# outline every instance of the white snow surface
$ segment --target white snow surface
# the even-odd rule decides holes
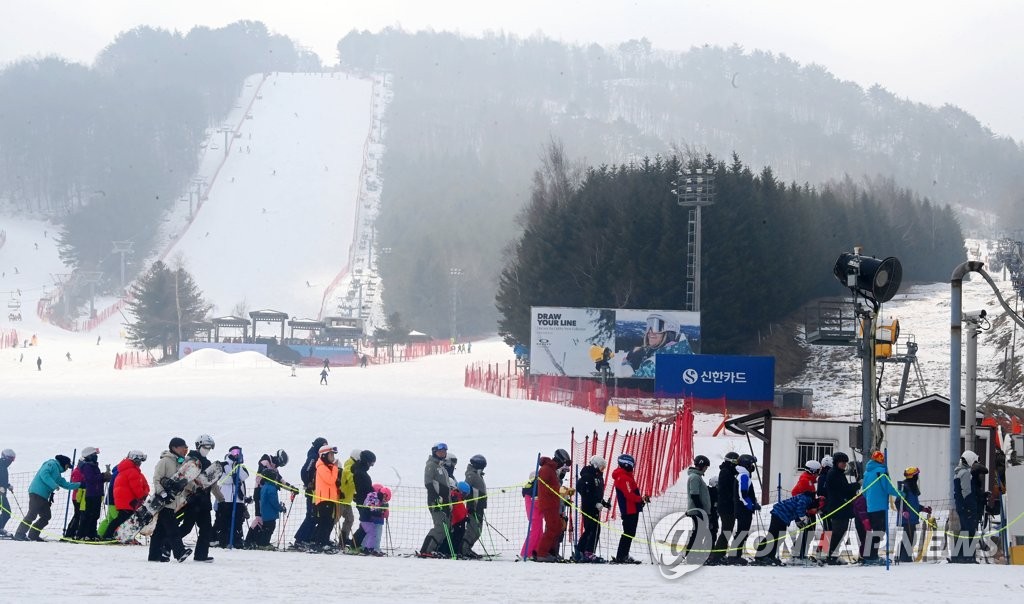
[[[326,289],[348,265],[357,215],[359,182],[371,124],[372,81],[340,73],[328,74],[272,73],[264,81],[261,75],[249,78],[236,109],[225,122],[240,136],[228,139],[232,150],[218,173],[225,135],[214,132],[208,142],[199,175],[210,186],[208,196],[190,225],[176,222],[167,237],[178,237],[164,258],[172,261],[181,256],[208,301],[215,305],[213,316],[229,315],[234,306],[244,302],[248,310],[275,309],[297,317],[318,317]],[[174,216],[187,218],[187,201],[179,204]],[[244,117],[251,100],[251,120]]]

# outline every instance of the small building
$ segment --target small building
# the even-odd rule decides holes
[[[854,419],[819,419],[778,417],[768,409],[726,421],[726,428],[731,432],[747,437],[754,455],[759,459],[761,498],[762,503],[776,500],[778,486],[783,488],[783,498],[795,484],[805,462],[844,450],[853,460],[861,461],[860,454],[854,454],[852,443],[859,443],[860,420]],[[921,469],[921,501],[948,500],[952,478],[949,467],[949,401],[945,397],[931,395],[907,403],[891,411],[882,426],[883,444],[888,450],[888,468],[893,482],[901,481],[905,467],[915,466]],[[981,427],[979,417],[975,449],[981,462],[990,468],[995,455],[995,441],[992,427]],[[990,472],[990,489],[995,476]],[[964,431],[961,427],[961,449]]]

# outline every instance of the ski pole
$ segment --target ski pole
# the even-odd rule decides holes
[[[486,556],[489,561],[492,560],[492,557],[488,551],[485,544],[484,543],[483,539],[478,539],[479,542],[481,547],[484,551]],[[482,527],[483,526],[478,516],[477,520],[478,524]]]
[[[496,527],[488,521],[485,516],[484,521],[487,524],[485,525],[494,531],[494,532],[498,533],[498,535],[507,541],[510,541],[507,537],[500,532]]]
[[[456,559],[456,555],[452,542],[450,531],[448,526],[449,525],[442,521],[442,524],[448,545],[451,559]]]
[[[388,518],[385,518],[385,530],[387,538],[390,555],[394,557],[394,549],[390,530],[390,526]]]
[[[66,534],[67,528],[68,519],[68,515],[70,507],[71,495],[72,491],[69,489],[67,497],[65,513],[63,529],[61,534]],[[77,447],[73,450],[72,463],[77,455]]]
[[[293,493],[287,510],[277,542],[277,548],[278,550],[282,549],[286,535],[287,527],[295,497],[295,494]]]
[[[10,492],[10,493],[16,504],[22,517],[24,518],[25,516],[24,510],[23,510],[21,505],[13,491]]]
[[[228,549],[233,549],[233,542],[235,534],[235,523],[237,508],[237,493],[238,477],[236,464],[232,470],[233,475],[232,480],[232,501],[231,520],[228,539]]]

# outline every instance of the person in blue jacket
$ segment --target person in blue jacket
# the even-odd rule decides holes
[[[804,529],[808,522],[824,505],[824,497],[815,497],[809,492],[805,492],[796,496],[777,502],[770,512],[771,519],[769,525],[764,548],[756,553],[754,563],[760,565],[778,565],[778,549],[785,537],[783,536],[791,523],[796,522],[799,529]]]
[[[916,528],[920,521],[919,514],[924,513],[931,514],[932,510],[931,506],[921,506],[919,501],[920,489],[918,482],[920,473],[920,468],[910,466],[904,472],[904,479],[900,498],[897,503],[897,508],[900,513],[901,521],[904,531],[904,537],[900,540],[898,562],[913,562],[912,557]],[[923,543],[921,547],[927,547]]]
[[[29,508],[27,514],[17,530],[13,539],[23,541],[29,540],[36,541],[43,541],[40,535],[41,530],[47,525],[51,517],[51,506],[54,492],[60,488],[74,490],[81,487],[80,483],[66,481],[60,474],[69,471],[72,467],[71,459],[64,455],[56,455],[54,459],[47,460],[42,465],[31,482],[29,489]]]
[[[899,494],[888,477],[885,454],[881,451],[875,449],[865,467],[863,478],[864,495],[871,530],[867,536],[868,544],[864,549],[867,553],[864,564],[884,564],[884,560],[879,559],[878,553],[881,537],[886,531],[886,524],[889,505],[889,496],[899,498]]]

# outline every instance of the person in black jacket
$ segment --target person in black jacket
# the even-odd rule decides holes
[[[836,553],[841,544],[849,527],[849,523],[853,516],[853,505],[845,505],[857,496],[858,488],[857,483],[851,483],[847,480],[846,471],[849,458],[844,452],[838,452],[833,457],[833,467],[828,473],[826,483],[826,499],[824,513],[831,518],[831,532],[827,562],[829,564],[840,564]]]
[[[360,454],[360,458],[352,466],[352,471],[355,488],[355,496],[354,501],[357,507],[360,524],[373,521],[371,511],[365,504],[367,495],[373,490],[373,483],[367,472],[376,463],[376,456],[372,451],[364,450]],[[357,548],[361,547],[362,542],[365,532],[361,525],[353,534],[353,540]]]
[[[214,558],[209,556],[209,548],[213,537],[211,487],[201,488],[194,482],[186,490],[185,506],[180,515],[179,534],[182,538],[191,533],[194,527],[198,527],[198,534],[194,552],[194,561],[213,562]],[[215,443],[212,437],[204,434],[199,436],[196,440],[194,449],[189,452],[185,457],[198,460],[203,472],[210,467],[212,462],[207,457],[214,449]]]
[[[603,509],[610,506],[610,502],[604,499],[605,483],[603,474],[606,467],[606,462],[603,457],[595,455],[590,460],[589,464],[580,470],[577,486],[577,493],[580,499],[580,511],[583,518],[582,522],[583,526],[582,533],[577,543],[574,558],[576,562],[597,562],[604,561],[595,555],[600,534],[600,514]]]
[[[737,474],[736,465],[739,455],[735,452],[730,452],[725,455],[725,459],[719,467],[717,493],[717,514],[721,521],[721,533],[714,542],[713,550],[706,564],[711,565],[719,564],[724,558],[733,529],[735,520],[733,494],[736,489],[736,478]]]
[[[306,504],[306,514],[294,537],[296,547],[301,547],[313,541],[313,532],[316,525],[316,512],[313,500],[313,494],[315,490],[316,464],[319,457],[319,448],[329,443],[326,438],[318,437],[313,441],[305,462],[300,471],[300,476],[305,490]]]
[[[0,455],[0,535],[6,536],[5,526],[10,518],[10,507],[7,496],[7,491],[10,490],[8,468],[16,459],[15,452],[11,449],[4,449]]]

